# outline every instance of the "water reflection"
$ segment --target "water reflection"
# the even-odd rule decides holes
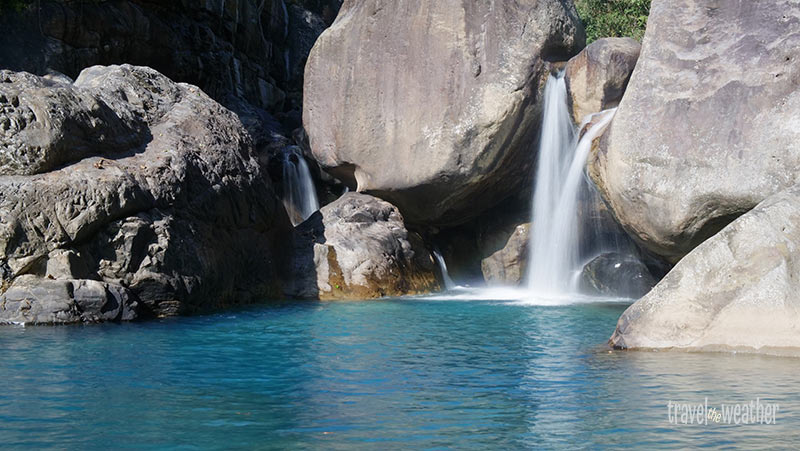
[[[92,327],[0,328],[3,359],[0,365],[0,430],[5,446],[27,448],[57,447],[97,449],[126,445],[148,448],[179,447],[319,447],[328,449],[537,447],[562,448],[633,445],[650,448],[736,444],[749,447],[792,446],[800,437],[794,377],[800,367],[800,359],[730,354],[611,352],[604,344],[625,304],[583,304],[560,307],[523,305],[515,302],[409,299],[359,303],[303,303],[251,309],[218,315],[150,323]],[[707,396],[710,406],[755,400],[780,403],[777,425],[673,425],[668,422],[667,402],[703,403]]]

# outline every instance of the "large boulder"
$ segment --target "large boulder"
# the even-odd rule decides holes
[[[565,70],[565,79],[569,95],[573,117],[576,123],[580,123],[588,115],[618,106],[624,93],[639,56],[641,46],[639,42],[631,38],[603,38],[595,41],[589,45],[567,63]]]
[[[409,223],[444,226],[466,222],[518,190],[528,179],[532,164],[531,143],[536,141],[541,111],[540,90],[551,60],[565,61],[583,47],[584,33],[571,0],[534,0],[486,2],[465,2],[454,0],[422,0],[411,2],[374,0],[354,1],[346,1],[333,25],[322,34],[312,50],[306,66],[304,97],[304,121],[315,157],[321,165],[352,188],[381,197],[398,206]]]
[[[395,206],[371,196],[350,192],[323,208],[297,227],[294,243],[294,263],[293,276],[286,294],[298,298],[330,300],[335,299],[368,299],[378,297],[425,293],[438,289],[440,285],[436,277],[436,268],[432,258],[419,237],[406,230],[402,216]]]
[[[756,208],[733,222],[717,235],[700,245],[682,260],[650,293],[627,309],[620,319],[611,341],[614,346],[621,348],[671,348],[705,350],[736,350],[800,354],[800,296],[800,186],[795,186],[764,201]]]
[[[591,174],[621,223],[652,251],[674,261],[769,196],[796,183],[800,174],[800,80],[800,6],[794,0],[777,0],[772,2],[696,0],[653,0],[640,58],[614,121],[599,143],[597,155],[591,163]]]
[[[29,152],[36,171],[24,164],[10,164],[26,152],[3,153],[0,162],[6,171],[0,177],[0,273],[6,295],[0,321],[19,322],[23,311],[31,312],[28,322],[70,322],[74,320],[129,319],[137,315],[163,316],[194,312],[259,299],[282,292],[276,255],[283,252],[280,244],[288,241],[291,226],[254,154],[253,141],[235,114],[219,105],[195,86],[175,83],[151,68],[124,66],[86,68],[74,84],[51,85],[29,74],[0,72],[4,92],[24,92],[12,100],[13,112],[0,114],[0,121],[14,117],[15,111],[34,111],[42,104],[57,106],[57,99],[64,100],[63,116],[76,125],[63,129],[64,121],[52,121],[48,115],[31,115],[25,127],[9,127],[0,137],[0,148],[15,148],[16,143],[33,144],[24,136],[34,130],[46,137],[58,136],[61,130],[86,130],[87,134],[67,139],[81,142],[81,148],[50,144],[41,155],[57,155],[56,161]],[[99,292],[101,287],[88,281],[99,281],[107,292],[140,306],[120,315],[94,315],[76,288],[85,286]],[[128,134],[107,138],[117,143],[130,143],[124,147],[110,147],[102,132],[93,137],[87,132],[101,124],[116,124],[114,129]],[[13,303],[23,298],[31,302],[31,306]],[[105,122],[98,121],[94,111],[101,111]],[[87,105],[92,107],[82,111],[75,106]],[[53,167],[54,161],[65,165]]]

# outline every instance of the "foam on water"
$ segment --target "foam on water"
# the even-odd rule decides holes
[[[458,286],[445,292],[413,297],[419,299],[443,301],[495,301],[508,304],[538,306],[554,306],[573,305],[593,303],[612,303],[629,304],[634,300],[621,297],[605,297],[593,296],[577,293],[552,293],[546,294],[523,287],[516,288],[512,287],[493,287],[487,288]]]

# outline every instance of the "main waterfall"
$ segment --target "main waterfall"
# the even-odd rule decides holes
[[[283,174],[283,203],[293,225],[297,225],[307,219],[320,208],[313,180],[308,166],[300,151],[295,147],[289,147],[284,151],[282,168]]]
[[[601,236],[592,232],[591,211],[596,203],[591,201],[596,195],[585,174],[586,160],[593,141],[605,128],[613,117],[615,110],[608,110],[588,117],[577,131],[574,127],[569,109],[566,84],[562,75],[550,77],[545,88],[543,117],[533,198],[532,229],[529,246],[531,255],[528,271],[529,289],[535,293],[549,296],[577,292],[575,277],[586,259],[581,250],[582,236]],[[588,125],[588,129],[582,137],[578,137],[578,132]]]

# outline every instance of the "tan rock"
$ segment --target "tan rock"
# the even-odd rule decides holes
[[[565,79],[570,98],[573,116],[576,123],[581,123],[586,116],[600,111],[618,106],[638,59],[641,48],[639,42],[631,38],[602,38],[592,43],[569,61],[566,66]]]
[[[418,236],[405,228],[402,215],[395,206],[371,196],[350,192],[323,208],[297,227],[294,247],[292,279],[286,294],[296,298],[331,300],[350,299],[370,299],[380,297],[427,293],[440,289],[433,260]]]
[[[674,269],[648,294],[623,312],[610,344],[622,348],[670,348],[690,350],[733,350],[753,352],[800,355],[800,244],[800,185],[770,197],[753,210],[737,219],[718,234],[700,245],[676,265]]]

